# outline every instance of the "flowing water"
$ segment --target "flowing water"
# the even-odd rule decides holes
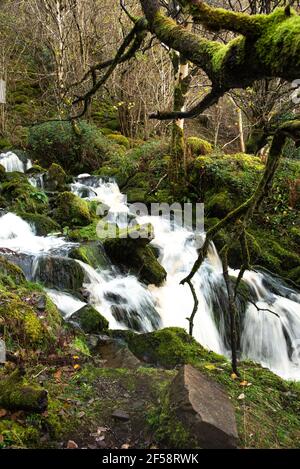
[[[89,302],[109,320],[111,328],[124,329],[128,328],[141,332],[145,332],[168,326],[188,327],[187,317],[192,313],[194,303],[189,287],[180,285],[180,281],[188,274],[197,257],[197,252],[193,233],[181,227],[172,226],[169,221],[160,217],[144,216],[136,219],[139,224],[151,222],[154,228],[155,237],[151,243],[159,250],[159,260],[167,272],[167,279],[161,287],[145,286],[133,275],[125,275],[112,265],[105,270],[96,270],[84,263],[77,261],[83,269],[85,276],[84,286],[88,293],[88,299],[78,298],[70,293],[56,290],[46,290],[66,318]],[[244,280],[250,286],[253,303],[248,304],[241,319],[241,329],[240,348],[242,357],[254,360],[271,369],[283,378],[300,380],[300,294],[284,284],[281,280],[262,272],[246,272]],[[225,355],[230,356],[228,333],[228,312],[226,312],[226,286],[223,279],[221,263],[216,249],[211,245],[208,257],[192,280],[199,300],[199,306],[194,323],[194,336],[206,348]],[[12,213],[0,217],[0,247],[33,257],[31,272],[32,280],[41,255],[52,255],[66,257],[73,244],[55,236],[41,237],[36,236],[33,227]],[[81,197],[102,202],[108,209],[108,219],[114,222],[123,221],[123,215],[130,213],[125,196],[121,194],[116,183],[85,175],[80,175],[72,186],[72,191]],[[237,277],[238,271],[231,270],[230,275]]]
[[[6,152],[8,153],[1,153],[0,156],[0,164],[5,168],[6,172],[11,172],[15,171],[24,173],[24,172],[32,167],[32,162],[29,160],[25,161],[27,162],[22,162],[21,160],[15,153],[11,152]]]

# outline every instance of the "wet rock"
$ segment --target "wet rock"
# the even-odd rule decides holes
[[[228,397],[223,389],[215,382],[190,365],[184,365],[171,384],[169,397],[170,401],[170,409],[188,432],[192,431],[192,436],[200,447],[206,449],[235,448],[237,445],[238,435],[233,407]]]
[[[108,331],[109,324],[107,320],[94,308],[90,305],[86,305],[71,316],[69,320],[79,325],[82,330],[87,333],[92,333],[92,334],[104,332]]]
[[[38,280],[46,286],[50,288],[56,287],[61,290],[70,290],[77,291],[82,287],[84,279],[84,272],[79,263],[71,259],[53,256],[45,256],[39,258],[35,274],[35,280]]]
[[[95,269],[97,268],[106,269],[110,267],[110,262],[106,254],[102,245],[98,242],[91,242],[89,243],[83,244],[75,248],[69,253],[69,257],[74,258],[72,259],[77,259],[89,265]]]
[[[104,246],[107,253],[114,263],[121,264],[134,271],[139,276],[140,280],[147,284],[153,284],[158,286],[162,284],[166,278],[167,274],[165,270],[157,260],[149,244],[154,238],[153,227],[149,224],[147,225],[137,225],[124,232],[124,230],[120,230],[117,237],[104,240]]]
[[[88,226],[91,222],[91,218],[87,202],[81,199],[74,194],[70,192],[61,192],[56,201],[57,206],[55,210],[53,215],[56,221],[64,226]]]

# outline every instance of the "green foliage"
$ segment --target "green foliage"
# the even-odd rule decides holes
[[[47,167],[53,163],[59,164],[67,171],[74,173],[90,171],[97,169],[103,160],[114,153],[119,151],[119,146],[114,144],[108,139],[93,125],[91,125],[84,121],[77,124],[77,130],[68,122],[50,122],[40,125],[32,127],[29,134],[28,142],[30,153],[32,158],[40,161],[42,165]]]
[[[6,205],[10,210],[15,212],[44,213],[48,210],[48,198],[45,193],[38,190],[31,185],[23,174],[11,173],[6,176],[7,181],[3,182],[0,188],[0,192],[2,196],[6,201]]]

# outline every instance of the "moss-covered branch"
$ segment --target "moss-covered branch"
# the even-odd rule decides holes
[[[268,15],[255,15],[251,16],[211,7],[198,0],[183,0],[179,2],[193,14],[197,21],[213,29],[227,29],[242,34],[224,45],[216,41],[211,41],[186,30],[164,14],[158,0],[140,0],[151,31],[157,36],[159,40],[180,53],[188,60],[204,71],[212,82],[212,93],[219,97],[232,88],[242,88],[252,85],[254,81],[268,77],[278,77],[288,80],[292,80],[300,76],[300,18],[295,11],[289,8],[278,8],[272,13]],[[182,117],[193,117],[211,105],[212,101],[208,99],[193,110]],[[172,112],[168,114],[156,114],[157,118],[176,118]]]

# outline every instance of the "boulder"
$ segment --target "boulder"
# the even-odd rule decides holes
[[[169,400],[170,410],[187,430],[192,431],[192,435],[196,442],[196,445],[204,449],[223,449],[236,448],[238,437],[235,416],[233,407],[227,395],[221,386],[190,365],[184,365],[176,376],[171,384],[170,389]]]
[[[160,286],[166,278],[167,274],[165,270],[157,260],[149,244],[154,238],[153,230],[152,226],[149,224],[141,226],[137,225],[131,228],[126,234],[121,230],[115,238],[108,238],[104,240],[104,246],[107,253],[113,262],[124,265],[126,267],[134,271],[145,284],[152,284]]]
[[[74,260],[57,256],[43,256],[38,259],[38,264],[35,273],[35,280],[39,281],[49,288],[56,288],[66,290],[78,291],[82,287],[84,280],[84,272],[80,264]]]
[[[96,333],[107,332],[109,325],[108,321],[93,307],[91,305],[87,305],[82,308],[74,313],[69,320],[79,325],[84,332],[93,334]]]
[[[67,176],[64,170],[60,165],[53,163],[50,167],[45,177],[45,189],[52,192],[57,191],[62,192],[66,190],[67,178]]]
[[[63,192],[58,195],[57,201],[57,207],[54,211],[53,215],[56,221],[64,226],[86,226],[90,224],[91,218],[87,202],[81,199],[74,194],[70,192]]]

